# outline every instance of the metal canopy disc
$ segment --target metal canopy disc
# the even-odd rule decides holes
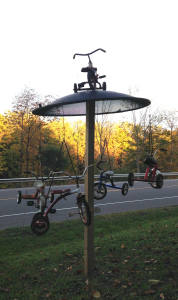
[[[101,114],[120,113],[128,111],[136,110],[150,105],[150,100],[143,98],[139,98],[135,97],[125,94],[109,91],[100,91],[96,90],[94,91],[83,91],[59,98],[50,104],[45,106],[40,106],[37,109],[33,110],[33,114],[37,115],[48,116],[81,116],[86,115],[86,101],[95,101],[95,114]]]

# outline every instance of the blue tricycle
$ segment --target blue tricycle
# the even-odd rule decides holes
[[[122,187],[120,187],[114,184],[113,175],[114,177],[114,172],[110,170],[104,170],[99,166],[103,163],[105,163],[105,161],[100,160],[96,165],[97,167],[100,171],[99,181],[94,183],[94,199],[99,200],[103,199],[106,196],[107,192],[107,187],[115,189],[121,190],[122,195],[126,196],[129,188],[127,183],[123,183]],[[106,182],[110,181],[109,182],[109,183]]]

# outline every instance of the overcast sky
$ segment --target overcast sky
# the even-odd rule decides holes
[[[128,93],[130,89],[133,95],[150,99],[154,108],[174,110],[178,110],[178,88],[177,84],[178,76],[178,7],[178,1],[168,0],[88,0],[0,0],[0,37],[1,41],[0,48],[0,114],[12,108],[12,102],[16,96],[22,92],[25,87],[31,88],[41,95],[50,95],[58,97],[73,93],[73,83],[85,80],[85,73],[81,73],[80,69],[89,63],[86,57],[77,57],[73,61],[73,54],[77,52],[83,53],[90,52],[98,48],[106,49],[106,53],[99,52],[92,56],[94,65],[98,68],[99,75],[106,74],[107,90]]]

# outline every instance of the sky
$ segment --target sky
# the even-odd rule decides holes
[[[151,99],[151,109],[178,111],[178,88],[177,84],[178,74],[178,25],[177,10],[178,4],[177,0],[74,0],[0,0],[0,104],[0,114],[12,109],[14,98],[21,94],[25,88],[34,89],[42,98],[47,95],[57,98],[73,93],[73,84],[86,80],[86,74],[80,72],[81,68],[87,66],[88,62],[87,57],[77,57],[73,60],[73,53],[87,53],[99,48],[105,49],[106,53],[98,52],[91,57],[94,65],[98,70],[99,75],[106,74],[107,90],[129,94],[130,92],[135,96]]]

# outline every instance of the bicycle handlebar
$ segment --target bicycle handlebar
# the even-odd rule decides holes
[[[85,168],[82,174],[80,175],[71,175],[64,171],[54,172],[52,173],[54,177],[54,174],[63,174],[67,176],[69,177],[67,178],[78,180],[84,177],[88,169],[89,168],[95,165],[96,164],[92,164],[86,167]]]
[[[100,164],[105,163],[106,163],[106,161],[100,160],[96,165],[96,166],[99,170],[103,171],[103,170],[100,166]]]
[[[88,56],[100,50],[100,51],[105,52],[106,52],[104,49],[100,48],[97,49],[89,53],[83,54],[77,53],[73,55],[73,59],[75,59],[75,56],[78,56],[76,55],[81,56]]]
[[[154,157],[157,152],[158,150],[159,152],[159,150],[163,152],[167,152],[167,150],[163,148],[157,148],[153,153],[153,155]]]

